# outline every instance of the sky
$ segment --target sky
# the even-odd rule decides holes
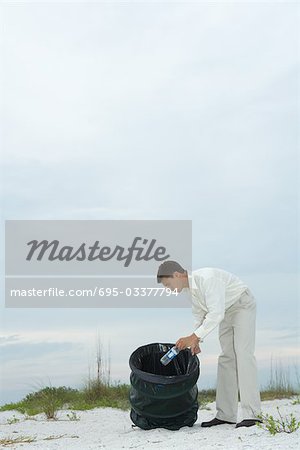
[[[298,114],[297,3],[253,2],[171,2],[17,3],[1,4],[2,40],[2,131],[1,177],[2,231],[5,219],[188,219],[193,221],[193,268],[219,267],[234,273],[249,285],[257,300],[257,327],[256,350],[261,385],[268,383],[271,358],[292,371],[299,362],[299,284],[297,277],[299,258],[297,227],[299,204]],[[80,386],[94,366],[96,336],[100,335],[105,351],[110,354],[112,380],[129,382],[129,356],[138,346],[153,342],[172,342],[193,331],[193,321],[189,305],[184,309],[9,309],[4,307],[4,236],[2,232],[0,345],[1,365],[1,403],[17,400],[42,384]],[[217,358],[220,349],[216,330],[210,334],[202,348],[199,388],[215,386]]]

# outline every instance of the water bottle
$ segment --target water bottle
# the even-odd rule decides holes
[[[165,366],[168,364],[179,354],[180,350],[175,346],[173,346],[160,360],[161,363]]]

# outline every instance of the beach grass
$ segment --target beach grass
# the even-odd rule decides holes
[[[85,387],[81,390],[69,388],[64,386],[58,387],[47,386],[35,392],[29,394],[19,402],[6,404],[0,407],[0,411],[12,410],[16,410],[29,416],[41,413],[44,413],[48,419],[56,419],[56,414],[59,409],[76,410],[86,410],[101,407],[108,407],[117,408],[125,410],[129,408],[129,392],[130,386],[125,384],[121,384],[109,386],[95,382],[93,386]]]
[[[36,392],[29,394],[19,402],[6,404],[0,407],[0,411],[16,410],[29,416],[41,413],[45,414],[47,418],[55,420],[57,411],[61,409],[72,410],[87,410],[100,407],[107,407],[118,408],[124,410],[130,409],[129,397],[130,385],[124,384],[112,385],[114,386],[101,385],[95,383],[95,385],[81,390],[74,389],[63,386],[61,387],[46,387]],[[282,387],[279,389],[267,389],[261,391],[261,400],[270,400],[286,398],[297,398],[298,393],[297,390],[289,388],[283,389]],[[199,390],[198,396],[199,406],[203,408],[208,404],[214,402],[216,398],[216,389],[207,389],[205,390]]]
[[[49,386],[45,386],[29,394],[19,402],[6,404],[0,407],[0,411],[16,410],[28,416],[32,416],[40,413],[44,413],[47,419],[56,420],[58,410],[64,409],[69,410],[88,410],[101,407],[108,407],[126,410],[130,409],[129,395],[130,391],[130,385],[118,383],[113,384],[109,381],[109,377],[99,371],[96,377],[89,376],[81,389],[74,389],[70,387],[63,386],[57,387]],[[292,384],[290,374],[290,368],[285,368],[280,364],[275,364],[271,361],[270,375],[268,384],[260,391],[261,401],[287,398],[291,398],[294,404],[299,402],[299,398],[300,391],[298,369],[296,368],[296,377],[297,381],[296,386]],[[199,389],[198,400],[200,409],[209,408],[206,406],[216,400],[216,389]]]

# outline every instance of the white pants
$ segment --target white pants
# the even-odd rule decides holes
[[[255,339],[256,303],[251,292],[248,288],[242,295],[225,313],[224,318],[220,324],[219,329],[219,336],[222,352],[218,360],[217,384],[216,399],[217,418],[232,422],[237,422],[238,402],[238,391],[239,391],[243,419],[257,418],[257,414],[261,413],[260,397],[257,372],[256,360],[254,355]]]

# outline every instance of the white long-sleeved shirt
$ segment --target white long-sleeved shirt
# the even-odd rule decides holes
[[[218,268],[202,268],[194,271],[189,276],[189,286],[186,290],[191,299],[192,305],[192,312],[195,319],[195,328],[194,332],[201,340],[209,334],[224,318],[225,311],[237,301],[245,290],[249,287],[235,275]]]

